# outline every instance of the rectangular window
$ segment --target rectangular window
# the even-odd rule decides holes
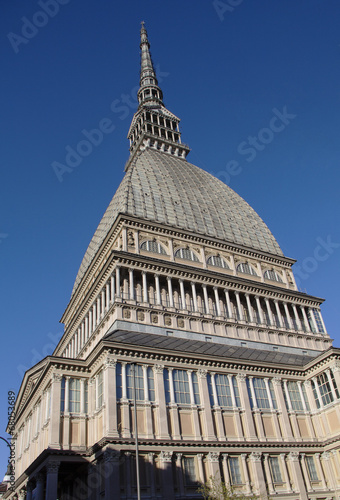
[[[154,380],[154,373],[152,368],[148,366],[147,371],[147,379],[148,383],[149,399],[151,401],[155,401],[155,397]]]
[[[208,372],[207,377],[208,388],[210,401],[211,406],[214,406],[215,403],[214,402],[213,392],[212,385],[211,376]]]
[[[88,413],[88,381],[87,379],[84,383],[84,391],[85,391],[84,395],[84,399],[85,413]]]
[[[317,391],[315,385],[314,381],[311,381],[312,389],[313,393],[317,408],[320,408],[320,403]]]
[[[143,401],[144,399],[144,385],[143,370],[141,365],[134,365],[135,369],[135,380],[136,400]],[[133,388],[133,368],[131,364],[126,365],[127,389],[127,395],[128,399],[134,399]]]
[[[195,458],[193,457],[183,457],[183,467],[184,481],[186,486],[189,487],[197,487],[197,480],[195,464]]]
[[[169,374],[168,368],[167,370],[166,368],[163,372],[164,381],[165,397],[167,403],[170,403],[171,399],[170,391]]]
[[[216,376],[215,374],[215,382],[218,401],[218,405],[221,406],[226,406],[228,407],[232,406],[232,401],[229,383],[228,377],[225,375],[221,374],[217,374]]]
[[[315,465],[314,458],[313,456],[306,456],[305,458],[306,460],[307,468],[309,475],[310,480],[313,481],[319,481],[318,476]]]
[[[232,376],[232,380],[234,391],[236,402],[236,406],[238,407],[242,406],[241,405],[239,394],[239,391],[237,381],[235,376]]]
[[[197,374],[198,373],[194,372],[192,374],[192,379],[194,396],[194,400],[195,404],[199,405],[200,403],[199,385],[198,384]]]
[[[97,395],[97,407],[100,408],[102,407],[103,403],[103,371],[101,371],[98,375],[97,386],[98,390]]]
[[[293,381],[288,381],[287,383],[287,387],[290,400],[291,401],[292,409],[296,411],[304,411],[303,404],[297,382]]]
[[[318,330],[319,333],[325,333],[324,330],[323,324],[321,318],[320,312],[318,309],[314,308],[313,311],[315,320]]]
[[[239,459],[238,457],[229,457],[228,461],[229,465],[230,474],[231,482],[232,485],[237,485],[242,484],[242,479],[240,470]]]
[[[329,403],[333,402],[334,398],[331,389],[329,381],[326,373],[321,373],[317,378],[319,389],[321,395],[322,401],[324,405],[328,405]]]
[[[271,470],[272,477],[273,483],[282,483],[282,478],[279,463],[279,458],[277,457],[269,457],[270,470]]]
[[[78,379],[70,378],[69,383],[69,411],[72,413],[80,413],[80,380]]]
[[[121,399],[122,397],[122,368],[121,363],[117,363],[116,366],[116,383],[117,399]]]
[[[190,396],[188,376],[187,372],[183,370],[173,370],[173,380],[175,396],[175,402],[181,404],[190,404]]]
[[[63,376],[61,383],[61,404],[60,411],[63,412],[64,412],[65,404],[65,379]]]

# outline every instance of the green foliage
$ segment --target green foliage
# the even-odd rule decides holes
[[[260,500],[259,496],[252,494],[251,496],[236,490],[230,485],[226,484],[216,477],[210,476],[209,480],[198,488],[198,493],[201,493],[203,498],[206,500]]]

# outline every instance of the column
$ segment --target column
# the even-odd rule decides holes
[[[111,300],[111,304],[113,304],[115,300],[115,276],[113,272],[110,278],[110,284]]]
[[[172,285],[172,281],[170,276],[167,276],[168,291],[170,306],[172,308],[174,307],[173,292]]]
[[[110,307],[110,283],[108,282],[107,281],[105,289],[106,299],[106,311],[108,311]]]
[[[318,469],[319,469],[321,482],[324,489],[327,489],[327,486],[325,477],[324,473],[320,459],[320,453],[315,453],[314,455]]]
[[[253,405],[253,409],[257,409],[258,408],[257,405],[256,395],[254,390],[253,381],[253,376],[248,376],[250,390],[252,398]]]
[[[93,322],[92,325],[92,331],[94,332],[96,328],[96,316],[97,312],[96,310],[96,306],[97,305],[93,304],[92,309],[93,310],[92,315]]]
[[[121,297],[120,282],[120,268],[118,265],[116,268],[116,295],[117,297]]]
[[[266,308],[267,306],[267,312],[269,317],[269,321],[271,326],[275,326],[274,320],[271,309],[269,299],[267,298],[265,298]]]
[[[147,279],[146,272],[144,271],[142,271],[142,285],[143,303],[148,303],[148,296]]]
[[[277,300],[274,300],[274,302],[278,318],[279,324],[279,325],[282,329],[283,325],[283,322],[280,309],[279,304]]]
[[[161,466],[162,478],[162,497],[166,500],[174,500],[175,496],[174,494],[174,490],[172,486],[174,483],[173,473],[172,466],[172,451],[162,451],[159,456]]]
[[[230,486],[230,480],[228,462],[228,455],[227,453],[223,453],[222,456],[222,464],[223,470],[224,482],[227,488],[231,487]]]
[[[213,392],[215,414],[216,428],[217,432],[217,436],[219,440],[225,440],[225,435],[222,417],[221,411],[220,407],[218,403],[217,389],[216,388],[215,373],[211,372],[210,372],[212,388]]]
[[[247,306],[250,322],[254,322],[253,313],[250,300],[249,294],[245,294]]]
[[[70,378],[69,376],[65,376],[65,392],[64,397],[65,395],[64,404],[64,413],[69,413],[69,384]]]
[[[335,382],[337,386],[339,391],[340,391],[340,363],[337,361],[335,361],[335,363],[331,368],[334,376]]]
[[[204,302],[205,306],[205,310],[206,314],[210,314],[209,303],[207,290],[207,286],[204,284],[202,284],[203,292]]]
[[[266,496],[266,486],[265,479],[263,473],[261,459],[261,452],[252,452],[250,455],[250,459],[252,463],[252,465],[254,476],[256,488],[256,493],[262,498]]]
[[[283,472],[284,480],[286,484],[286,489],[287,493],[290,493],[291,491],[291,485],[287,467],[286,460],[286,453],[281,453],[280,456],[282,467]]]
[[[257,296],[255,296],[256,304],[257,304],[257,308],[260,320],[260,323],[263,324],[265,323],[264,319],[263,312],[260,301],[260,298]]]
[[[184,284],[182,279],[179,279],[180,291],[182,307],[182,309],[187,309],[186,304],[185,295]]]
[[[169,434],[167,412],[164,387],[164,380],[163,376],[164,366],[159,364],[153,366],[155,386],[155,398],[158,403],[157,414],[156,413],[157,419],[158,439],[169,439]]]
[[[246,486],[246,493],[251,493],[251,486],[250,481],[247,464],[247,454],[241,454],[241,461],[243,473],[244,478]]]
[[[236,301],[237,303],[238,315],[241,320],[244,320],[243,310],[240,299],[239,292],[237,291],[235,291]]]
[[[161,299],[160,288],[159,275],[155,274],[155,280],[156,298],[156,303],[157,305],[161,305]]]
[[[274,410],[274,407],[271,394],[269,387],[269,380],[266,376],[264,379],[264,380],[266,388],[268,398],[270,407],[270,409]]]
[[[85,318],[85,344],[88,340],[89,336],[89,319],[88,314]]]
[[[60,449],[60,412],[61,390],[61,384],[62,376],[58,373],[53,373],[52,377],[51,390],[51,415],[49,429],[49,447],[57,449]]]
[[[201,453],[199,454],[197,454],[198,470],[199,479],[200,483],[204,484],[205,483],[205,479],[203,461],[203,454]]]
[[[241,402],[241,406],[245,414],[244,425],[245,423],[245,437],[252,441],[258,440],[257,439],[254,422],[252,412],[250,405],[247,387],[246,382],[246,375],[240,372],[236,377],[238,384]]]
[[[105,311],[105,289],[103,289],[101,293],[101,317],[104,317]]]
[[[28,481],[26,488],[26,500],[32,500],[32,498],[33,486],[32,481]]]
[[[216,308],[217,316],[221,316],[220,302],[219,299],[218,289],[217,287],[213,287],[215,299]]]
[[[120,476],[119,472],[120,460],[120,452],[116,450],[110,448],[106,448],[104,452],[103,457],[104,465],[102,473],[105,479],[105,500],[109,500],[120,497]]]
[[[271,473],[269,465],[269,455],[270,454],[266,453],[264,455],[264,464],[265,474],[267,479],[268,489],[270,495],[275,493],[275,490],[273,484]]]
[[[85,343],[85,320],[83,320],[81,326],[81,344],[80,348],[82,349]]]
[[[289,312],[288,306],[286,302],[283,302],[284,307],[286,315],[286,316],[288,323],[290,329],[294,329],[293,325]]]
[[[100,323],[101,315],[101,303],[100,294],[97,298],[96,304],[97,316],[97,320],[96,324],[98,325]]]
[[[282,420],[281,419],[282,425],[283,437],[287,440],[293,439],[292,430],[289,415],[287,409],[280,378],[275,376],[272,381],[277,403],[279,408],[281,412]],[[291,403],[289,397],[289,393],[287,397],[287,402],[290,410],[291,408]],[[286,389],[286,395],[288,392]],[[287,381],[282,381],[285,382]]]
[[[209,394],[207,380],[207,370],[203,369],[199,369],[197,373],[202,406],[204,408],[203,429],[203,440],[216,440],[214,429],[212,412],[211,407]]]
[[[300,319],[298,314],[297,309],[295,304],[292,304],[292,307],[294,312],[295,320],[297,325],[297,329],[300,330],[302,330],[302,327]]]
[[[46,489],[45,500],[54,500],[59,497],[58,496],[57,492],[58,482],[58,469],[59,471],[60,462],[48,462],[46,466],[47,473],[46,480]]]
[[[215,373],[211,372],[210,373],[212,388],[213,392],[214,406],[219,406],[218,402],[218,398],[217,393],[215,379]]]
[[[335,401],[339,398],[338,397],[336,393],[333,381],[331,377],[330,369],[326,369],[325,372],[330,386],[334,401]]]
[[[127,363],[123,362],[121,364],[121,368],[122,374],[121,372],[122,386],[122,398],[123,400],[127,400],[127,394],[126,375],[126,364]]]
[[[40,472],[40,473],[37,474],[36,479],[36,483],[35,500],[44,500],[44,492],[45,478],[44,474]],[[58,496],[54,497],[57,498],[57,497]]]
[[[307,332],[311,332],[307,316],[305,310],[304,306],[301,305],[300,308],[302,312],[304,322],[306,329]]]
[[[307,468],[306,463],[305,457],[305,453],[300,453],[301,461],[301,466],[306,486],[307,491],[313,491],[313,487],[312,487]]]
[[[312,323],[314,330],[315,333],[318,333],[318,328],[315,320],[314,313],[313,309],[310,306],[308,309],[309,313]]]
[[[195,283],[193,282],[191,282],[192,293],[194,308],[194,312],[198,312],[197,297]]]
[[[148,453],[148,459],[150,466],[150,493],[151,499],[155,498],[156,494],[156,490],[155,473],[156,464],[155,463],[155,453],[151,452],[152,453]]]
[[[232,318],[232,309],[230,299],[229,292],[226,288],[225,290],[225,295],[227,307],[228,313],[228,318]]]
[[[209,464],[210,472],[210,474],[218,483],[221,479],[220,475],[219,462],[219,452],[209,452],[207,456],[207,460]]]
[[[302,474],[299,461],[299,452],[295,451],[293,451],[288,454],[288,457],[291,462],[291,467],[294,479],[294,491],[300,492],[300,499],[303,500],[308,500],[308,496],[306,490]]]
[[[134,280],[133,269],[129,269],[129,298],[130,300],[134,300],[135,298],[134,284]]]
[[[298,388],[301,400],[303,406],[303,410],[306,411],[307,411],[306,403],[305,400],[301,385],[302,383],[301,381],[297,381]]]
[[[89,336],[90,337],[93,331],[93,316],[92,309],[89,310],[88,320]]]
[[[184,497],[185,495],[183,478],[182,463],[182,453],[176,453],[176,470],[178,489],[180,497]]]
[[[104,410],[105,414],[105,418],[104,422],[105,426],[105,435],[109,437],[118,437],[117,405],[116,380],[116,368],[117,360],[111,357],[107,357],[104,364],[103,383],[103,389],[105,405]]]
[[[319,387],[317,379],[317,377],[312,377],[317,395],[319,401],[320,407],[321,409],[324,406]]]

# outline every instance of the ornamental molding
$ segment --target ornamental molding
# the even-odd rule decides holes
[[[57,474],[59,470],[60,464],[59,460],[54,462],[49,462],[46,464],[46,468],[47,474]]]
[[[261,462],[262,452],[257,451],[250,453],[250,460],[253,462]]]
[[[292,451],[290,452],[289,452],[287,456],[290,461],[294,462],[298,462],[299,460],[299,452],[297,451]]]
[[[207,460],[211,463],[215,463],[219,462],[219,456],[220,454],[221,453],[213,451],[215,452],[209,452],[207,455]]]
[[[172,458],[173,452],[171,451],[161,451],[160,456],[159,454],[159,459],[164,463],[170,463],[172,462]]]

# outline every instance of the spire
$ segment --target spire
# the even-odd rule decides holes
[[[132,158],[137,151],[144,150],[149,147],[159,150],[166,153],[184,158],[189,153],[190,149],[187,145],[181,143],[181,135],[179,129],[179,125],[180,119],[168,110],[164,105],[162,91],[158,85],[158,83],[150,52],[150,45],[146,29],[143,20],[140,32],[141,40],[140,44],[141,58],[140,87],[137,94],[139,104],[138,109],[133,118],[128,134],[131,155],[126,167],[128,168]]]
[[[162,104],[163,95],[161,89],[159,88],[149,49],[150,49],[147,33],[143,20],[140,33],[141,39],[140,47],[141,49],[141,60],[140,83],[140,88],[138,94],[138,99],[140,106],[146,103]]]

